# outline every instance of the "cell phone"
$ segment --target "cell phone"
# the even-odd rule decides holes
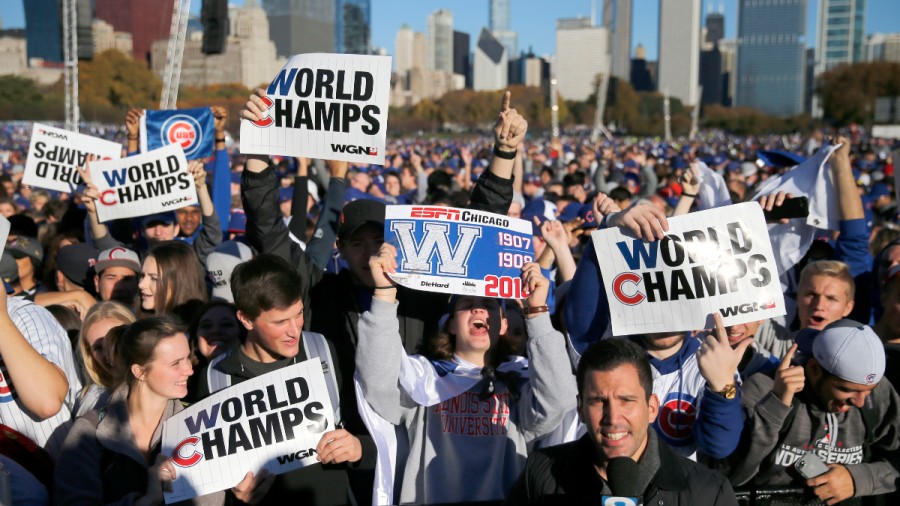
[[[808,452],[795,463],[794,467],[800,475],[807,479],[811,479],[829,471],[828,467],[820,457],[816,453]]]
[[[809,199],[803,195],[799,197],[787,198],[783,201],[781,206],[775,207],[770,211],[764,211],[764,217],[767,222],[775,222],[782,219],[801,218],[806,218],[809,214]]]

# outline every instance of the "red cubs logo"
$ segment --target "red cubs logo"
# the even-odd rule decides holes
[[[200,123],[193,117],[186,114],[176,114],[165,121],[160,130],[160,141],[162,145],[179,144],[184,151],[186,157],[189,159],[200,150],[201,143],[204,133]]]
[[[661,404],[657,420],[657,424],[660,434],[667,443],[674,446],[685,446],[693,442],[693,427],[697,417],[696,406],[696,398],[686,393],[670,392]]]
[[[176,445],[173,451],[172,458],[172,462],[176,465],[184,468],[193,466],[200,462],[203,458],[203,454],[196,450],[196,445],[200,442],[200,438],[196,436],[190,436]]]
[[[256,121],[250,121],[253,125],[264,128],[270,126],[275,122],[271,115],[267,111],[273,107],[274,103],[271,99],[266,96],[263,97],[260,97],[261,101],[266,105],[265,109],[263,111],[264,117]]]
[[[629,305],[636,305],[640,303],[645,299],[645,295],[637,289],[637,285],[641,282],[642,278],[638,274],[631,272],[625,272],[616,276],[613,281],[613,292],[615,297],[624,304]]]

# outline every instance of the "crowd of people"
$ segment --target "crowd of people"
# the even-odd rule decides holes
[[[321,361],[337,427],[324,433],[314,451],[320,463],[277,475],[266,469],[246,469],[235,487],[186,501],[193,504],[437,504],[441,503],[598,504],[607,496],[634,497],[637,504],[766,504],[845,504],[890,503],[900,477],[900,375],[900,225],[893,184],[893,140],[873,138],[856,126],[825,134],[752,137],[710,131],[693,140],[546,138],[532,133],[505,93],[492,137],[389,139],[384,165],[239,154],[238,143],[226,142],[227,110],[214,106],[215,150],[212,159],[191,161],[188,170],[197,187],[197,205],[127,220],[99,221],[96,206],[99,195],[86,166],[80,170],[86,189],[70,195],[22,185],[30,125],[13,122],[0,127],[0,212],[12,225],[0,264],[6,291],[0,317],[0,504],[160,504],[180,469],[160,448],[163,422],[189,405],[223,389],[309,359]],[[728,326],[714,313],[711,328],[615,337],[591,231],[614,227],[650,243],[665,238],[669,219],[702,209],[754,201],[771,212],[797,196],[763,189],[825,146],[835,146],[825,173],[830,185],[814,185],[815,198],[838,217],[832,230],[814,230],[801,251],[778,251],[780,235],[796,232],[797,220],[774,222],[769,232],[782,262],[778,275],[789,311],[782,317]],[[385,206],[419,204],[475,209],[526,220],[532,224],[534,259],[520,269],[526,299],[508,300],[417,291],[396,284],[397,245],[385,242]],[[94,125],[88,133],[122,142],[124,154],[137,154],[141,111],[130,110],[123,125]],[[264,90],[257,90],[239,115],[254,122],[265,115]]]

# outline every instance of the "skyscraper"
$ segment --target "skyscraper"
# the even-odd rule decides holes
[[[696,105],[699,101],[699,74],[701,6],[701,0],[660,0],[659,21],[658,71],[657,84],[659,91],[679,99],[685,105]]]
[[[116,31],[131,33],[133,44],[133,57],[138,60],[150,61],[152,44],[157,40],[169,38],[173,11],[173,3],[159,0],[95,0],[95,6],[94,17],[112,25]]]
[[[818,29],[816,47],[816,71],[817,75],[838,65],[855,63],[866,60],[864,53],[866,0],[821,0],[819,4],[818,17]]]
[[[603,15],[603,26],[609,30],[610,36],[611,71],[613,76],[628,82],[630,77],[631,49],[632,1],[633,0],[604,0]]]
[[[269,23],[272,39],[275,44],[278,55],[289,57],[295,54],[313,52],[333,52],[335,48],[335,0],[263,0],[262,5],[266,12]]]
[[[63,62],[63,54],[62,27],[61,22],[62,14],[58,0],[33,0],[23,2],[24,6],[26,25],[25,29],[27,58],[41,58],[49,62]]]
[[[605,27],[593,27],[589,18],[557,19],[556,38],[556,54],[554,74],[558,82],[557,92],[565,99],[581,101],[587,99],[591,94],[596,92],[596,79],[598,75],[606,73],[609,65],[609,54],[608,50],[609,32]]]
[[[414,38],[414,32],[405,22],[397,33],[395,40],[395,52],[393,62],[397,73],[403,75],[412,68],[413,64]]]
[[[510,60],[518,56],[517,37],[517,33],[511,30],[511,23],[510,0],[490,0],[489,5],[489,23],[488,27],[494,37],[506,48],[507,56]]]
[[[503,89],[508,85],[508,59],[505,47],[484,27],[480,33],[478,43],[475,47],[473,69],[473,89],[477,91],[491,91]]]
[[[453,73],[453,17],[451,11],[445,9],[441,9],[432,13],[428,19],[428,38],[429,44],[428,51],[428,68],[432,70],[437,70],[449,73]]]
[[[453,31],[453,73],[464,76],[464,80],[466,88],[471,88],[473,84],[472,79],[470,48],[470,34],[458,31]]]
[[[706,17],[705,27],[707,28],[705,42],[711,44],[715,44],[720,40],[724,38],[725,32],[725,26],[724,14],[720,12],[709,12]]]
[[[702,49],[700,57],[700,84],[702,89],[701,104],[723,104],[722,56],[718,46],[719,41],[724,37],[724,15],[720,12],[708,12],[705,24],[706,31],[705,39],[701,45]]]
[[[800,114],[804,108],[805,72],[805,37],[807,0],[738,0],[738,38],[736,72],[737,73],[735,106],[755,108],[769,114],[784,116]]]
[[[370,28],[371,0],[337,0],[335,26],[335,49],[336,53],[355,54],[370,54]]]

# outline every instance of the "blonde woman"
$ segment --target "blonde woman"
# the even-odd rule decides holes
[[[84,317],[79,337],[78,350],[84,365],[84,388],[76,403],[75,416],[81,416],[93,409],[106,406],[113,384],[109,347],[107,337],[112,329],[135,322],[136,318],[128,307],[118,302],[102,302],[93,306]]]

